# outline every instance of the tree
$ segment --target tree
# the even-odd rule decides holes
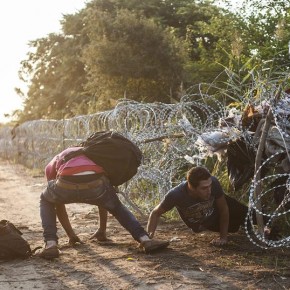
[[[20,120],[25,121],[26,119],[57,118],[68,117],[74,115],[73,110],[76,102],[82,102],[82,93],[81,89],[85,81],[85,75],[84,66],[81,60],[81,53],[84,43],[87,41],[84,36],[79,34],[79,15],[73,16],[64,16],[63,28],[66,34],[49,34],[47,37],[35,40],[30,42],[31,51],[28,54],[28,58],[21,63],[21,68],[19,72],[20,78],[25,82],[29,84],[29,88],[27,96],[24,101],[24,110],[20,115]]]
[[[78,114],[86,114],[114,107],[116,99],[124,97],[147,102],[170,102],[180,97],[180,90],[201,82],[211,82],[221,73],[230,60],[234,29],[239,35],[239,23],[234,15],[214,5],[214,1],[172,0],[149,0],[145,2],[137,0],[95,0],[88,3],[84,9],[73,15],[65,15],[62,21],[62,33],[50,35],[30,42],[31,48],[27,59],[22,62],[20,76],[29,86],[24,109],[19,115],[21,122],[30,119],[68,117]]]
[[[170,92],[175,93],[182,82],[186,60],[186,55],[184,49],[184,44],[168,31],[162,29],[155,24],[152,20],[143,18],[127,10],[121,10],[115,15],[93,10],[87,19],[89,20],[85,25],[91,42],[85,47],[83,58],[88,76],[87,93],[91,95],[97,95],[99,99],[106,100],[113,96],[113,98],[119,98],[125,96],[140,101],[145,101],[150,102],[155,101],[170,102]]]
[[[258,63],[271,60],[271,66],[276,68],[288,66],[289,61],[288,48],[288,43],[290,39],[290,33],[288,28],[290,21],[290,2],[285,0],[280,1],[272,0],[254,1],[245,0],[243,2],[243,9],[242,9],[236,13],[244,19],[244,26],[242,38],[245,45],[248,49],[250,57],[256,57],[256,63]]]

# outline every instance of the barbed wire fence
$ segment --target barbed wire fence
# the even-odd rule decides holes
[[[184,172],[193,165],[201,165],[206,157],[211,153],[212,143],[225,146],[241,137],[249,134],[248,129],[241,125],[241,121],[227,125],[226,129],[220,126],[221,120],[226,120],[230,114],[230,110],[224,103],[200,90],[198,94],[192,93],[183,96],[177,104],[151,103],[142,103],[125,99],[119,101],[114,109],[89,115],[84,115],[62,120],[41,120],[29,121],[13,128],[3,127],[0,131],[0,156],[25,165],[30,168],[43,169],[53,156],[69,146],[76,145],[94,132],[108,130],[117,131],[130,139],[138,145],[144,154],[144,159],[135,176],[127,183],[118,188],[130,207],[145,216],[162,199],[169,189],[176,185],[185,178]],[[252,242],[261,247],[288,247],[290,243],[290,235],[274,241],[265,239],[256,229],[252,221],[252,213],[259,210],[257,206],[257,200],[271,193],[273,189],[266,186],[262,179],[263,190],[258,198],[253,195],[257,182],[254,176],[249,195],[249,216],[252,226],[251,231],[247,231],[247,235]],[[287,144],[285,140],[288,128],[285,124],[286,114],[285,101],[288,107],[288,99],[282,98],[285,102],[271,107],[271,88],[265,99],[253,104],[257,106],[264,102],[270,106],[274,113],[274,126],[278,128],[286,146],[278,147],[283,151],[284,157],[287,150]],[[289,226],[288,221],[289,208],[285,207],[289,201],[289,173],[282,172],[288,178],[286,183],[277,186],[286,186],[287,190],[280,204],[270,212],[261,212],[262,215],[269,217],[268,227],[278,219],[284,218],[284,223]],[[261,167],[269,163],[273,166],[273,154],[269,154]],[[221,133],[222,138],[204,138],[212,132]],[[257,139],[248,138],[249,146],[254,146]],[[278,178],[280,173],[273,173],[273,179]],[[204,136],[202,147],[199,141],[201,136]],[[249,100],[244,100],[244,108]]]
[[[1,156],[8,159],[14,160],[30,168],[42,170],[55,154],[70,146],[75,145],[96,131],[111,130],[119,132],[133,141],[139,146],[144,154],[144,160],[138,171],[137,175],[129,182],[121,187],[122,191],[133,192],[138,188],[138,196],[146,205],[150,194],[153,200],[159,200],[177,181],[173,179],[179,169],[187,165],[184,155],[192,153],[193,144],[196,138],[196,132],[200,132],[203,124],[194,109],[195,101],[186,101],[175,104],[168,104],[156,103],[152,104],[140,103],[129,100],[119,100],[117,106],[112,110],[89,115],[78,116],[70,119],[56,120],[36,120],[26,122],[12,129],[4,127],[0,132]],[[186,139],[187,134],[184,129],[179,123],[185,116],[195,124],[196,131],[192,132]],[[209,111],[208,119],[212,118]],[[144,211],[148,212],[149,208]]]

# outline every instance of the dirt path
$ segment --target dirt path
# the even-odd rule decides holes
[[[158,229],[157,238],[172,240],[169,248],[159,253],[147,255],[139,251],[137,245],[131,237],[113,218],[109,216],[108,232],[109,242],[101,243],[88,241],[88,237],[97,229],[97,214],[92,206],[86,205],[69,205],[68,210],[73,226],[85,244],[72,249],[66,245],[67,240],[63,231],[59,230],[61,254],[60,258],[53,261],[48,261],[35,257],[26,260],[0,261],[0,290],[13,289],[79,289],[200,289],[290,289],[290,253],[288,249],[262,250],[252,245],[247,239],[243,232],[232,235],[230,244],[225,248],[212,247],[209,242],[213,237],[213,233],[203,233],[194,235],[180,222],[170,223],[163,223]],[[46,183],[44,177],[32,177],[30,172],[20,165],[11,164],[6,161],[0,160],[0,219],[8,219],[21,229],[32,248],[42,245],[42,232],[38,210],[39,200],[39,195]],[[147,221],[141,221],[145,225]]]

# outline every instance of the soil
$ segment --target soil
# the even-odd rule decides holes
[[[95,208],[89,205],[81,204],[70,204],[67,209],[73,226],[79,236],[85,243],[74,248],[69,246],[64,232],[59,225],[59,243],[61,254],[59,258],[51,261],[34,256],[27,259],[17,259],[10,261],[0,261],[0,289],[79,289],[198,289],[290,289],[290,250],[286,248],[264,250],[252,244],[243,231],[230,235],[230,241],[228,245],[223,247],[217,247],[210,245],[210,241],[215,237],[215,233],[206,232],[194,234],[179,221],[162,221],[156,234],[156,238],[170,240],[170,245],[167,249],[151,254],[146,254],[139,249],[137,244],[130,235],[118,223],[112,216],[109,217],[108,228],[108,242],[89,241],[89,237],[97,228],[98,216]],[[11,221],[23,232],[23,236],[30,244],[32,248],[43,245],[41,224],[39,214],[39,195],[45,187],[46,182],[43,176],[33,176],[32,172],[20,165],[10,163],[4,160],[0,160],[0,184],[1,188],[0,203],[0,219],[5,219]],[[142,224],[146,227],[146,220],[140,220]]]

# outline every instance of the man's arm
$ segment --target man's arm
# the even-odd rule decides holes
[[[158,224],[160,216],[166,212],[167,211],[163,209],[160,204],[154,208],[150,214],[149,217],[147,225],[147,231],[149,235],[150,238],[153,238],[154,234]]]
[[[228,230],[229,222],[229,211],[228,207],[227,202],[224,195],[222,195],[222,196],[216,199],[217,211],[218,209],[219,216],[220,236],[219,238],[212,240],[212,242],[211,243],[215,245],[223,245],[227,243]]]
[[[69,242],[71,245],[75,245],[77,243],[82,243],[81,241],[75,233],[72,227],[67,214],[66,208],[64,204],[57,204],[56,207],[56,213],[59,220],[59,221],[67,234],[67,235],[69,238]]]

